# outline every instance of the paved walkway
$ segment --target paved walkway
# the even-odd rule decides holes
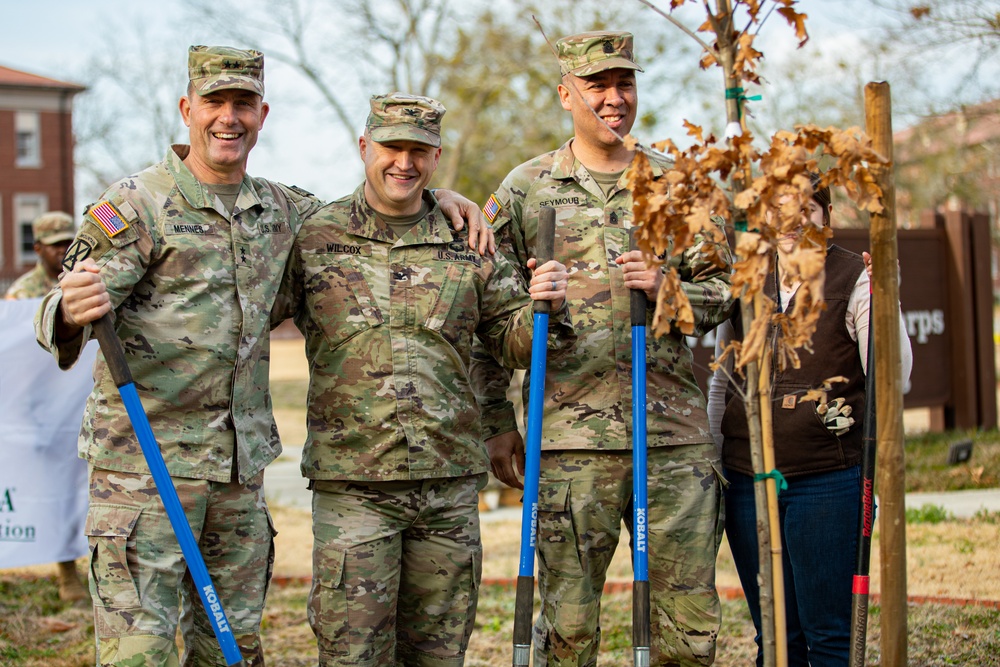
[[[306,482],[301,476],[299,466],[302,448],[285,447],[284,453],[278,460],[268,466],[265,473],[265,485],[268,501],[277,505],[311,510],[311,494],[308,490]],[[908,493],[905,502],[907,508],[914,509],[928,504],[942,507],[959,519],[973,517],[981,508],[993,512],[1000,512],[1000,488],[993,489],[932,493]],[[503,520],[508,519],[519,520],[521,512],[520,507],[502,507],[498,509],[481,513],[483,521]]]

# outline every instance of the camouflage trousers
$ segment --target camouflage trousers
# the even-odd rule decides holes
[[[596,666],[600,640],[599,613],[607,570],[620,538],[622,521],[632,533],[632,460],[630,451],[542,451],[539,491],[538,578],[543,607],[534,627],[534,666]],[[651,665],[710,665],[714,660],[716,639],[721,621],[721,608],[715,584],[715,563],[723,528],[720,466],[714,444],[654,448],[648,450],[648,546],[652,642]]]
[[[308,602],[308,620],[318,640],[319,665],[396,666],[447,667],[462,665],[475,618],[481,574],[482,554],[477,493],[486,485],[486,473],[465,477],[393,482],[317,481],[313,483],[313,583]]]
[[[90,549],[90,588],[94,605],[98,666],[157,667],[182,665],[192,667],[227,665],[224,659],[150,474],[125,473],[93,468],[90,473],[90,504],[86,527]],[[264,602],[273,562],[273,525],[263,497],[263,471],[245,485],[174,477],[176,490],[247,666],[264,666],[259,632]],[[179,624],[184,642],[183,663],[179,662],[175,636]]]

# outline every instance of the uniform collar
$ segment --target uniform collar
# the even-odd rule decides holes
[[[572,138],[555,151],[551,173],[552,178],[560,180],[570,179],[583,180],[583,175],[588,173],[587,169],[576,157],[571,148]],[[665,172],[660,161],[651,159],[650,165],[654,178],[658,178]],[[656,154],[639,145],[638,150],[641,150],[651,156]],[[625,170],[623,178],[628,174],[630,167]]]
[[[382,222],[377,217],[377,213],[367,202],[364,192],[364,181],[352,194],[351,211],[348,232],[353,235],[398,245],[412,245],[412,241],[403,242]],[[434,244],[449,243],[454,239],[453,233],[436,201],[429,191],[424,190],[422,194],[423,199],[428,205],[428,213],[414,225],[407,237],[412,235],[422,243]]]
[[[182,161],[190,153],[190,146],[185,144],[173,144],[167,153],[166,162],[167,168],[173,177],[181,194],[192,208],[203,209],[213,209],[228,220],[231,214],[218,198],[211,194],[203,183],[199,181]],[[240,190],[233,211],[233,216],[254,207],[263,205],[253,185],[253,181],[248,175],[244,174]]]

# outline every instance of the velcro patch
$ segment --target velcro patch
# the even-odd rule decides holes
[[[258,230],[264,234],[282,234],[289,233],[289,227],[284,223],[278,222],[264,223],[258,223]]]
[[[471,263],[478,267],[482,266],[482,257],[476,252],[470,249],[465,242],[460,240],[449,243],[446,250],[439,250],[436,255],[436,259],[451,262],[464,262]]]
[[[118,234],[126,230],[129,226],[124,217],[109,201],[100,201],[88,210],[88,214],[97,224],[108,237],[112,238]]]
[[[67,250],[61,264],[64,270],[71,272],[76,264],[89,257],[95,246],[84,238],[76,238]]]
[[[501,205],[495,194],[491,194],[488,200],[482,210],[484,216],[490,224],[495,220],[501,209]]]
[[[164,226],[164,234],[169,235],[189,234],[198,235],[212,235],[215,233],[212,225],[197,223],[166,223]]]
[[[326,243],[325,249],[325,253],[334,254],[350,255],[370,257],[372,254],[372,249],[370,245],[365,246],[349,244],[335,243]]]

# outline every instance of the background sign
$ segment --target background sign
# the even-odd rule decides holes
[[[36,343],[32,320],[42,299],[0,301],[0,413],[3,417],[0,429],[0,567],[14,567],[74,560],[88,553],[84,527],[87,510],[87,464],[77,456],[77,442],[86,399],[93,387],[92,369],[98,346],[94,341],[88,343],[76,365],[68,372],[60,371],[54,359]]]

